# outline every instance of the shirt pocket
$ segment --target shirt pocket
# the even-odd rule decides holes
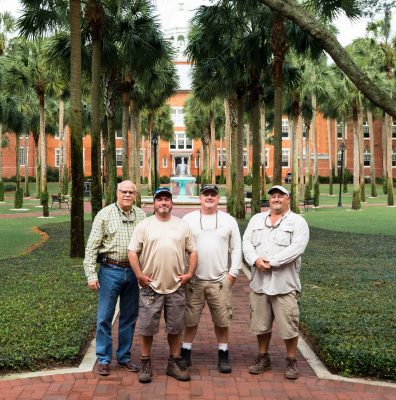
[[[279,246],[289,246],[291,243],[293,231],[293,226],[289,225],[286,225],[282,226],[282,225],[277,228],[275,233],[274,240],[275,244]]]
[[[255,249],[262,244],[263,240],[263,229],[260,228],[253,230],[252,241],[253,246]]]

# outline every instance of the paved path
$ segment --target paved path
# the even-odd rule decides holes
[[[172,378],[166,376],[165,372],[168,355],[168,347],[163,329],[155,338],[152,355],[154,374],[152,384],[140,384],[137,379],[137,374],[121,370],[114,361],[110,376],[102,377],[96,373],[96,366],[93,372],[64,374],[4,381],[0,381],[0,399],[9,400],[15,399],[72,400],[104,399],[131,400],[149,399],[156,400],[210,399],[247,400],[265,399],[270,400],[300,399],[347,400],[396,400],[396,389],[378,386],[318,379],[303,357],[298,354],[298,363],[302,376],[296,381],[288,381],[283,377],[285,362],[284,347],[276,332],[270,350],[272,362],[272,370],[257,376],[251,375],[246,371],[257,351],[255,339],[249,331],[248,295],[249,291],[247,278],[241,275],[234,288],[234,318],[230,334],[230,346],[233,370],[231,374],[220,374],[217,370],[217,349],[209,313],[205,310],[193,348],[193,366],[191,370],[192,381],[188,382],[179,382]],[[132,350],[134,360],[138,361],[139,353],[139,341],[136,334]],[[117,322],[114,326],[114,334],[117,330]]]

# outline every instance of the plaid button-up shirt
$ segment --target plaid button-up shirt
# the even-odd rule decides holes
[[[100,211],[95,218],[93,223],[91,232],[86,246],[84,264],[84,271],[88,281],[97,280],[96,263],[97,256],[101,254],[107,255],[108,257],[121,262],[128,262],[128,246],[133,232],[137,224],[146,217],[145,211],[133,205],[129,215],[120,208],[117,203],[113,203]]]

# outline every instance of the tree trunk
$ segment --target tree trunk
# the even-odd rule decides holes
[[[39,104],[40,126],[40,142],[41,172],[41,202],[43,209],[43,216],[48,218],[49,214],[49,201],[47,187],[47,175],[46,170],[47,166],[46,159],[46,144],[45,121],[45,105],[44,94],[43,92],[39,94]]]
[[[271,38],[271,44],[274,57],[273,62],[274,86],[274,133],[273,142],[274,150],[273,173],[273,185],[282,184],[282,99],[283,71],[284,58],[287,50],[284,27],[284,16],[278,11],[274,16]]]
[[[135,203],[139,206],[141,205],[141,184],[140,161],[141,135],[140,134],[140,122],[139,111],[137,107],[135,99],[130,99],[130,128],[131,136],[130,151],[129,174],[132,181],[136,186],[137,194]]]
[[[338,122],[336,119],[334,122],[335,126],[334,135],[334,164],[334,174],[337,178],[338,174]]]
[[[36,174],[35,190],[36,198],[41,199],[41,185],[40,181],[41,173],[41,167],[40,146],[40,141],[39,137],[35,136],[34,135],[35,145],[35,176]]]
[[[261,153],[262,146],[261,142],[260,119],[260,115],[259,94],[257,90],[252,93],[252,108],[249,114],[249,128],[252,134],[252,146],[254,150],[252,156],[252,187],[251,210],[251,216],[261,212],[260,189],[260,162],[262,158]],[[249,163],[249,152],[250,146],[248,141],[247,145],[248,153],[248,165]]]
[[[63,146],[62,144],[63,150],[62,158],[63,160],[63,169],[62,173],[63,179],[63,184],[62,193],[64,194],[68,194],[69,169],[68,169],[69,139],[68,141],[69,133],[69,128],[66,124],[63,129]]]
[[[327,135],[328,147],[328,164],[329,184],[329,195],[332,196],[333,194],[333,174],[332,157],[332,153],[331,132],[331,121],[329,117],[327,117],[326,120]]]
[[[299,208],[298,193],[298,123],[300,111],[300,107],[299,100],[295,99],[292,104],[292,118],[291,125],[292,147],[292,170],[291,193],[291,198],[290,207],[293,212],[298,213],[300,212]]]
[[[25,159],[24,166],[24,196],[26,197],[30,197],[29,183],[28,168],[28,150],[27,145],[28,137],[28,133],[27,133],[23,135],[23,139],[24,159]]]
[[[123,92],[122,95],[122,180],[125,180],[129,179],[128,175],[129,171],[129,164],[128,143],[128,131],[129,109],[129,105],[130,101],[129,96],[129,92]]]
[[[305,159],[305,182],[304,199],[308,199],[312,197],[311,194],[311,185],[310,187],[311,179],[311,163],[310,142],[310,121],[306,121],[305,123],[306,133],[306,138],[305,136],[306,141],[305,146],[306,144]]]
[[[382,154],[382,161],[383,181],[383,194],[387,194],[387,134],[386,123],[385,114],[384,114],[382,122],[381,132],[382,136],[382,147],[383,151]]]
[[[262,154],[262,163],[261,170],[262,168],[261,177],[261,198],[266,199],[266,164],[266,108],[263,104],[260,108],[260,128],[261,132]]]
[[[71,67],[70,86],[71,95],[70,98],[71,162],[72,182],[71,220],[70,229],[70,257],[84,257],[85,250],[84,239],[84,212],[83,189],[84,178],[83,163],[82,133],[81,96],[81,0],[70,0],[71,56],[70,63]]]
[[[251,138],[250,138],[253,134],[251,130],[253,128],[251,128],[249,120],[248,121],[246,125],[246,147],[244,146],[246,149],[246,155],[247,159],[246,168],[246,175],[249,176],[250,176],[252,172],[250,166],[250,148]]]
[[[3,125],[1,121],[0,123],[0,202],[4,202],[4,192],[3,173],[3,162],[2,151],[3,131]]]
[[[357,112],[358,112],[358,122],[357,129],[358,127],[359,147],[359,181],[361,193],[361,202],[366,202],[365,193],[365,184],[364,161],[364,145],[363,122],[363,113],[361,108],[360,106]]]
[[[215,116],[213,110],[211,110],[210,113],[210,164],[211,178],[211,182],[212,184],[216,184],[216,159],[215,155],[216,147],[215,124]]]
[[[376,162],[375,155],[375,150],[373,122],[373,116],[372,111],[368,109],[367,112],[367,117],[369,130],[370,144],[370,173],[371,193],[371,197],[377,197],[376,182],[376,173],[375,166]]]
[[[58,103],[59,114],[58,117],[58,126],[60,146],[59,147],[59,193],[63,193],[63,189],[64,185],[63,186],[64,174],[64,165],[65,161],[63,158],[64,150],[63,152],[64,138],[64,100],[61,96]]]
[[[230,108],[229,99],[225,97],[224,101],[225,119],[225,129],[226,151],[226,195],[228,200],[232,190],[231,167],[232,163],[231,156],[231,122],[230,115],[231,111]]]
[[[230,163],[227,164],[228,169],[230,169],[231,176],[230,179],[230,191],[227,197],[227,211],[235,217],[236,188],[237,154],[237,146],[238,148],[237,139],[238,115],[238,103],[236,95],[231,95],[228,99],[227,106],[228,104],[228,112],[230,124],[230,132],[229,143],[230,149],[229,156]]]
[[[304,131],[303,124],[303,119],[301,116],[301,112],[299,115],[298,122],[299,144],[299,152],[300,156],[299,165],[299,178],[300,194],[300,198],[304,198],[304,192],[305,194],[304,187],[304,165],[305,167],[304,160],[304,140],[303,129]]]
[[[361,200],[360,195],[361,195],[359,175],[359,145],[358,122],[358,113],[357,108],[355,105],[353,108],[353,134],[354,142],[353,140],[354,159],[353,188],[352,209],[357,210],[361,209]]]
[[[92,56],[91,67],[92,73],[91,96],[92,119],[91,126],[91,177],[92,175],[91,192],[92,221],[101,209],[103,196],[102,192],[101,171],[101,123],[100,103],[101,99],[101,86],[100,82],[101,78],[101,48],[102,44],[101,37],[101,25],[93,23],[91,26],[92,36]],[[96,7],[98,5],[94,4],[94,9],[98,14],[99,12]]]
[[[16,187],[14,204],[14,208],[17,209],[21,209],[23,206],[23,196],[21,192],[20,183],[20,137],[19,133],[15,133],[15,137],[16,139],[15,144],[16,160],[15,158],[16,164]]]
[[[312,95],[312,107],[313,111],[312,118],[312,124],[314,151],[314,158],[313,167],[314,171],[313,176],[314,176],[313,183],[315,187],[318,180],[318,154],[317,133],[317,100],[315,95]]]
[[[393,182],[392,159],[392,118],[389,114],[385,114],[386,128],[386,173],[387,179],[386,183],[387,189],[387,206],[394,206],[393,186]]]
[[[340,44],[336,39],[334,34],[329,31],[323,24],[316,20],[314,16],[309,13],[306,8],[294,0],[258,0],[285,17],[293,21],[305,31],[310,34],[317,44],[323,48],[333,59],[336,64],[366,96],[375,104],[396,118],[396,105],[386,91],[382,90],[365,74],[358,68],[348,53]]]

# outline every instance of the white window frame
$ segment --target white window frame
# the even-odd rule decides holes
[[[337,124],[337,130],[336,135],[337,133],[337,139],[342,139],[342,124],[343,123],[339,122]]]
[[[221,154],[221,150],[219,147],[217,150],[217,167],[220,168],[221,168],[221,160],[220,158]],[[225,168],[227,164],[226,155],[226,149],[224,148],[222,149],[223,163],[223,168]]]
[[[248,153],[246,149],[244,149],[243,154],[243,168],[247,168],[248,166]]]
[[[396,140],[396,124],[394,121],[392,124],[392,139],[395,140]]]
[[[282,168],[289,168],[290,166],[290,149],[282,149]],[[284,157],[286,157],[287,155],[287,165],[284,165]]]
[[[60,132],[58,131],[56,131],[54,137],[55,139],[60,140]]]
[[[140,168],[144,168],[145,151],[145,149],[143,148],[140,149],[139,158],[139,162]]]
[[[168,168],[168,159],[165,155],[162,159],[162,168]]]
[[[122,148],[116,148],[116,167],[118,168],[122,168]]]
[[[369,167],[371,163],[371,153],[370,151],[366,149],[363,154],[363,159],[364,167]]]
[[[183,127],[185,126],[184,115],[185,115],[184,111],[184,107],[171,107],[171,118],[172,122],[175,127]]]
[[[290,121],[282,119],[282,139],[288,140],[289,138],[290,140],[290,129],[289,122]],[[283,134],[287,133],[287,136]]]
[[[115,130],[115,138],[118,139],[122,139],[122,130]]]
[[[192,150],[193,148],[193,140],[187,137],[186,133],[181,131],[179,132],[174,132],[174,136],[173,140],[169,143],[169,149],[172,150]]]
[[[27,146],[26,148],[22,146],[23,147],[19,147],[19,165],[22,166],[28,165],[28,154],[29,149]],[[26,163],[27,161],[27,164],[24,163]]]
[[[364,122],[363,123],[363,138],[365,139],[369,139],[369,126],[367,121],[366,121]]]
[[[392,151],[392,168],[396,168],[396,151],[394,148]]]

